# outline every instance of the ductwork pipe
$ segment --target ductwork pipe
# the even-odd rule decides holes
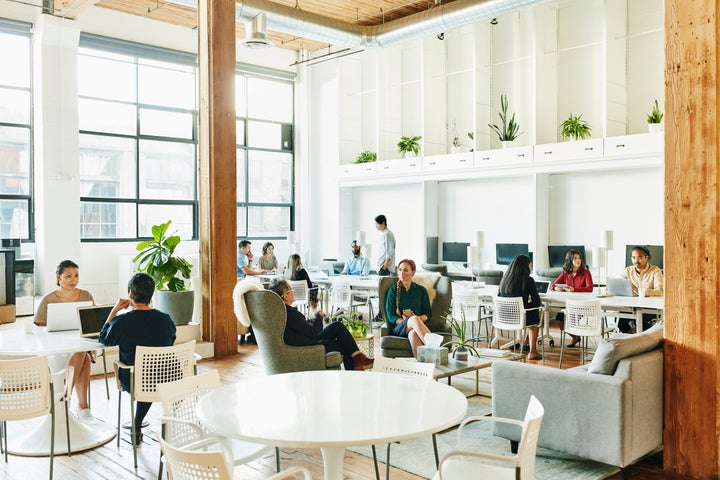
[[[542,3],[548,0],[459,0],[377,26],[360,26],[264,0],[236,0],[236,16],[239,21],[247,22],[263,11],[267,16],[269,29],[342,47],[357,48],[385,47],[400,42],[442,32],[484,19],[491,18],[531,5]]]

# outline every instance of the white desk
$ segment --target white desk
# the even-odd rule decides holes
[[[43,327],[33,326],[33,334],[25,334],[22,325],[23,319],[12,324],[0,325],[0,356],[8,357],[49,356],[48,362],[53,373],[65,368],[68,354],[105,348],[97,343],[92,343],[80,337],[78,331],[49,332]],[[16,455],[33,456],[48,456],[50,452],[50,440],[51,418],[48,414],[31,430],[22,435],[12,434],[8,440],[8,452]],[[80,422],[72,413],[69,419],[72,453],[97,447],[106,443],[113,439],[116,431],[114,427],[97,420],[91,425]],[[54,452],[57,456],[68,452],[65,424],[65,407],[59,400],[56,404],[55,427],[55,441]],[[62,385],[56,385],[54,389],[56,393],[62,391]]]
[[[415,378],[387,373],[354,371],[311,371],[268,376],[221,387],[202,398],[197,406],[200,423],[219,435],[280,447],[321,448],[325,467],[325,480],[339,480],[343,479],[343,461],[345,447],[380,444],[425,436],[452,426],[465,416],[468,402],[461,392],[449,386],[422,378]]]

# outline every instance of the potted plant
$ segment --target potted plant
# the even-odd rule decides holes
[[[185,325],[191,321],[193,312],[194,300],[194,292],[189,287],[185,280],[190,278],[192,265],[185,259],[174,254],[174,252],[181,240],[177,234],[167,235],[168,229],[172,221],[168,219],[167,223],[152,226],[153,239],[139,242],[135,248],[139,252],[133,259],[139,271],[148,273],[155,281],[157,292],[157,308],[170,315],[176,325]]]
[[[446,124],[446,128],[450,133],[452,137],[451,141],[451,145],[450,149],[452,154],[459,152],[464,145],[460,140],[457,132],[456,121],[452,120],[449,124]]]
[[[367,150],[362,152],[357,156],[357,157],[354,162],[355,164],[376,162],[377,158],[377,154],[374,152]]]
[[[420,150],[420,146],[419,142],[422,137],[420,136],[403,136],[399,142],[397,143],[398,151],[403,154],[403,157],[405,157],[411,152],[417,156]]]
[[[368,325],[361,320],[357,312],[354,311],[349,314],[341,313],[331,318],[332,321],[341,321],[354,338],[365,338],[367,334]]]
[[[659,108],[658,100],[655,98],[653,108],[650,114],[647,115],[647,121],[649,128],[649,133],[654,133],[662,131],[662,127],[661,122],[664,115]]]
[[[519,132],[519,126],[515,121],[515,114],[514,112],[508,121],[508,109],[509,103],[505,94],[501,94],[500,100],[501,108],[499,115],[501,122],[501,126],[494,124],[487,124],[497,135],[504,148],[510,145],[508,143],[513,141],[523,132]]]
[[[585,139],[591,137],[591,128],[588,122],[582,119],[582,114],[575,116],[571,114],[561,125],[561,136],[566,139],[569,138],[574,140]]]
[[[445,317],[446,321],[450,324],[454,337],[457,337],[457,340],[452,340],[443,344],[443,346],[452,347],[454,345],[453,356],[456,360],[467,361],[468,357],[468,353],[472,353],[475,357],[480,355],[472,343],[475,339],[467,337],[467,320],[466,322],[464,311],[460,310],[460,320],[451,314],[447,314]]]

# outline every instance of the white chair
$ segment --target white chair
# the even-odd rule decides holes
[[[356,307],[368,304],[369,300],[369,296],[365,295],[363,301],[359,301],[352,290],[349,283],[343,282],[336,282],[332,285],[331,292],[331,308],[330,313],[334,316],[337,311],[348,309],[350,312],[355,311]]]
[[[385,372],[390,373],[427,378],[430,382],[434,380],[434,373],[435,365],[432,363],[425,363],[399,358],[393,358],[377,356],[373,365],[373,371]],[[437,445],[436,434],[432,433],[433,450],[435,456],[436,468],[439,464],[439,459]],[[391,442],[387,446],[386,463],[386,479],[389,479],[390,457]],[[379,480],[379,474],[375,447],[373,444],[372,449],[376,474],[376,478]]]
[[[490,347],[500,340],[500,331],[513,331],[518,333],[512,341],[513,346],[518,343],[522,344],[525,337],[526,323],[526,312],[538,309],[540,320],[537,327],[542,329],[542,307],[534,307],[526,310],[523,301],[522,297],[507,297],[493,296],[493,327],[495,331],[495,335],[493,339],[490,343]],[[542,351],[543,361],[545,357],[544,350],[544,342],[540,342]]]
[[[0,360],[0,451],[4,452],[5,461],[8,462],[7,429],[7,422],[34,418],[51,414],[50,462],[49,479],[53,478],[54,443],[55,435],[55,407],[54,390],[49,371],[47,357],[41,356],[12,360]],[[69,429],[67,399],[69,395],[67,390],[72,383],[72,366],[66,370],[66,387],[63,394],[65,407],[68,454],[71,450]]]
[[[483,304],[480,300],[476,292],[470,289],[458,289],[453,291],[453,315],[459,316],[464,313],[466,321],[470,324],[471,330],[471,337],[477,346],[477,340],[484,339],[489,342],[492,335],[491,315],[485,315]],[[485,335],[480,337],[480,332],[483,321],[485,324]],[[476,324],[478,332],[476,337],[475,330]]]
[[[128,370],[130,375],[130,393],[131,443],[133,447],[134,465],[137,469],[136,426],[134,420],[134,413],[135,401],[152,402],[161,401],[157,388],[158,384],[178,380],[195,374],[196,359],[194,351],[195,347],[195,339],[189,342],[166,347],[153,347],[137,346],[133,365],[127,365],[120,362],[114,362],[114,367],[117,386],[120,393],[118,396],[117,441],[118,448],[120,444],[122,387],[119,377],[120,370]]]
[[[309,301],[309,288],[305,280],[300,280],[296,281],[288,280],[288,283],[292,288],[294,292],[295,301],[293,302],[293,306],[298,307],[302,307],[307,315],[308,311]]]
[[[440,463],[439,470],[432,480],[465,480],[471,478],[487,478],[497,480],[535,480],[535,463],[537,444],[540,428],[544,414],[544,408],[535,396],[531,396],[525,416],[523,421],[498,417],[482,416],[470,417],[463,421],[458,430],[457,449],[444,456]],[[518,425],[523,429],[517,455],[508,456],[498,455],[474,451],[469,451],[463,447],[462,436],[464,428],[469,424],[476,421],[500,422]],[[492,461],[493,463],[483,463],[481,459]],[[498,465],[502,462],[508,466]]]
[[[199,452],[184,450],[172,446],[159,437],[158,438],[162,452],[166,460],[169,476],[173,480],[196,480],[200,479],[213,480],[233,480],[232,468],[225,452],[221,451]],[[311,480],[310,471],[303,467],[293,467],[267,478],[267,480],[277,480],[291,477],[301,473],[304,480]]]
[[[583,365],[588,344],[588,338],[592,336],[605,336],[615,329],[615,325],[608,326],[606,320],[606,315],[603,311],[599,300],[594,300],[582,301],[569,299],[566,301],[565,316],[565,324],[564,329],[561,334],[561,349],[558,369],[562,367],[563,356],[565,345],[565,334],[567,333],[580,336],[581,352],[581,362]]]
[[[208,372],[167,383],[162,383],[157,386],[163,409],[161,437],[172,446],[186,450],[206,450],[221,445],[228,448],[232,455],[233,465],[242,465],[258,458],[272,451],[272,447],[245,441],[230,439],[216,435],[201,426],[197,417],[196,406],[200,398],[207,393],[221,386],[218,370],[212,370]],[[279,449],[275,447],[277,472],[280,472],[280,462]],[[161,459],[158,475],[158,480],[162,477],[163,463]]]

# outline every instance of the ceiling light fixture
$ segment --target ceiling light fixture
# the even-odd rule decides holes
[[[264,12],[261,12],[250,21],[245,23],[246,34],[245,39],[239,42],[243,47],[254,49],[262,49],[274,46],[273,42],[267,39],[266,33],[267,31],[267,19]]]

